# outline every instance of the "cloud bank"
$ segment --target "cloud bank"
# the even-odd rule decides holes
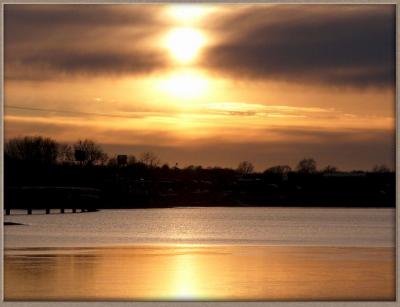
[[[218,35],[219,39],[215,45],[207,50],[204,56],[204,64],[217,73],[222,73],[235,77],[260,78],[299,83],[318,83],[326,85],[362,87],[370,86],[383,87],[394,86],[395,70],[395,5],[279,5],[262,9],[256,6],[246,7],[239,9],[230,8],[220,15],[214,16],[215,22],[210,22],[212,31]]]
[[[96,76],[101,75],[117,75],[126,74],[131,75],[147,73],[165,68],[168,60],[163,52],[150,46],[149,39],[165,27],[166,22],[160,18],[161,7],[156,5],[9,5],[5,5],[4,27],[5,31],[5,61],[6,79],[39,80],[56,78],[74,75]]]
[[[205,47],[202,53],[202,61],[197,65],[217,75],[240,79],[262,79],[304,84],[319,84],[332,86],[363,87],[395,87],[395,5],[214,5],[218,7],[199,26],[208,33],[214,43]],[[46,79],[73,74],[94,75],[130,75],[143,74],[172,68],[166,50],[157,47],[155,43],[160,34],[174,22],[163,15],[168,6],[164,5],[7,5],[5,7],[5,57],[6,79]]]

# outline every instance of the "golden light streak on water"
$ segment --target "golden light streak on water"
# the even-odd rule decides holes
[[[395,248],[309,247],[260,246],[204,246],[166,245],[164,246],[140,246],[104,248],[30,249],[6,250],[5,263],[5,300],[177,300],[383,300],[393,300],[395,296]]]

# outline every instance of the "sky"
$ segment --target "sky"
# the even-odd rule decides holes
[[[275,165],[285,164],[295,167],[300,159],[313,157],[320,169],[331,164],[342,170],[369,169],[380,163],[394,169],[395,155],[395,5],[328,5],[204,4],[55,5],[35,5],[5,4],[4,9],[4,33],[5,139],[30,135],[39,135],[53,138],[60,142],[73,143],[80,139],[91,139],[102,145],[108,154],[133,154],[138,156],[145,151],[154,151],[163,162],[184,167],[190,165],[236,167],[241,160],[251,161],[259,171]]]

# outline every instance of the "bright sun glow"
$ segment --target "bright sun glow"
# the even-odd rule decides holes
[[[207,88],[207,79],[200,74],[195,73],[190,71],[184,71],[173,74],[167,78],[161,81],[160,85],[162,90],[166,91],[170,94],[177,97],[184,98],[192,98],[200,96],[206,92]]]
[[[166,40],[166,45],[170,52],[173,57],[178,61],[182,63],[188,63],[194,60],[198,54],[200,48],[205,44],[205,39],[201,32],[197,30],[191,28],[185,27],[172,29],[168,34]]]
[[[168,12],[170,16],[178,20],[186,23],[188,22],[192,22],[204,16],[210,9],[211,8],[204,6],[206,5],[186,4],[178,4],[170,7]]]
[[[194,262],[195,258],[191,255],[184,255],[176,258],[174,265],[175,269],[175,275],[173,281],[173,290],[172,288],[173,297],[180,299],[192,299],[201,296],[201,290],[200,292],[201,285],[198,284],[199,275],[201,275],[197,272],[196,263]]]

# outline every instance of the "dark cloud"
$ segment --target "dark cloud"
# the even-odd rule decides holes
[[[127,25],[134,25],[153,22],[156,20],[155,13],[160,8],[155,5],[151,6],[114,5],[100,4],[81,4],[77,5],[63,4],[56,4],[44,5],[36,4],[30,5],[14,4],[5,4],[5,27],[25,27],[29,28],[48,27],[54,27],[54,25],[63,26],[85,26],[89,25],[99,27],[103,27]]]
[[[5,5],[5,59],[6,79],[22,79],[39,80],[53,78],[71,74],[133,74],[144,73],[164,68],[168,62],[164,52],[150,48],[147,41],[165,25],[165,21],[160,18],[161,7],[156,5],[9,5]]]
[[[117,74],[128,74],[147,73],[157,69],[161,69],[166,67],[166,60],[161,54],[136,50],[131,52],[126,51],[110,50],[109,51],[103,50],[80,51],[74,50],[50,50],[38,54],[26,55],[19,60],[19,66],[32,69],[31,74],[25,69],[24,72],[24,79],[28,78],[35,79],[35,78],[46,79],[50,77],[61,76],[72,73],[77,74],[106,74],[110,75]],[[6,74],[8,79],[19,79],[21,70],[16,71],[9,67],[6,67]]]
[[[144,36],[155,31],[159,30],[159,27],[165,25],[165,19],[164,21],[159,18],[159,13],[162,6],[152,5],[107,5],[101,4],[93,5],[64,5],[60,4],[46,5],[32,4],[34,5],[10,4],[6,4],[4,10],[4,18],[5,38],[9,44],[23,43],[23,40],[40,40],[50,39],[50,43],[56,40],[71,42],[73,39],[82,41],[88,38],[92,35],[101,41],[105,38],[96,36],[101,33],[119,37],[115,31],[124,28],[130,28],[136,36]],[[36,42],[43,45],[46,41],[38,41]]]
[[[343,86],[394,86],[395,70],[395,5],[282,5],[265,7],[254,6],[240,10],[228,9],[222,14],[216,14],[213,21],[209,21],[211,31],[217,34],[220,41],[204,53],[204,64],[219,73],[224,73],[239,77],[262,78],[300,83],[309,82]]]

